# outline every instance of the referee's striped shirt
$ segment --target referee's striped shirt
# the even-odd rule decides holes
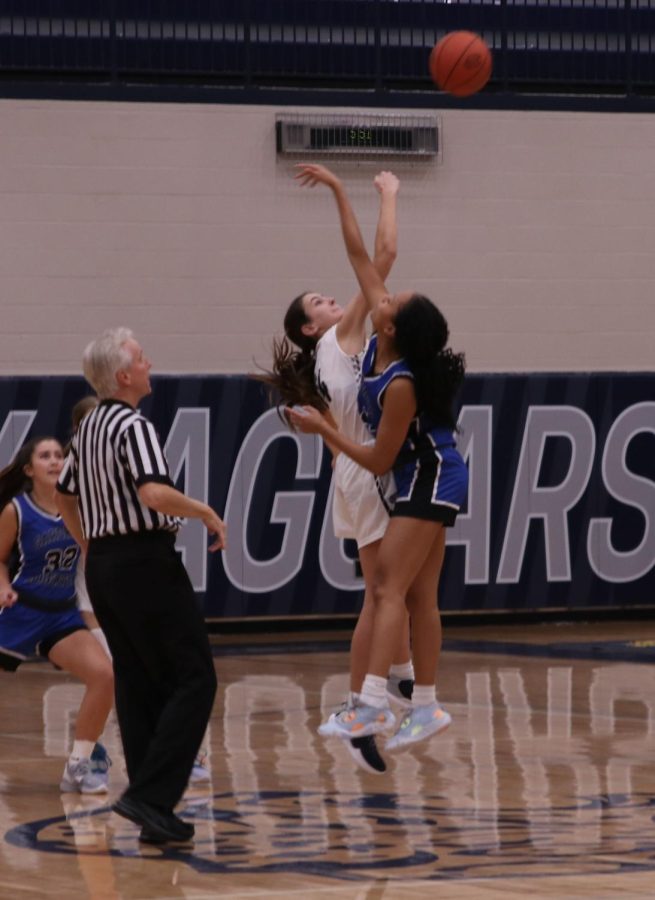
[[[149,481],[173,485],[155,428],[141,413],[122,401],[110,399],[103,401],[83,419],[72,443],[57,485],[60,492],[77,496],[80,515],[85,538],[90,539],[160,530],[176,532],[182,522],[179,518],[158,513],[141,503],[136,489]]]

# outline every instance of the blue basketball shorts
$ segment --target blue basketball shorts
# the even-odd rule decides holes
[[[26,658],[38,655],[47,659],[50,651],[56,643],[75,631],[86,628],[79,611],[75,608],[61,612],[48,612],[27,607],[18,602],[14,606],[5,608],[0,616],[0,668],[13,672]]]
[[[393,468],[397,489],[397,493],[392,515],[440,522],[449,527],[454,525],[457,515],[466,499],[468,484],[468,469],[461,455],[454,445],[434,449],[433,453],[423,453],[420,457]]]

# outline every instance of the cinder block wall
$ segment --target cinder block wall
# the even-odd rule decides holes
[[[347,300],[355,288],[341,242],[334,205],[327,190],[302,191],[293,181],[291,163],[276,158],[274,136],[275,107],[25,101],[0,100],[0,374],[77,374],[82,347],[104,327],[125,323],[136,330],[159,372],[246,372],[268,361],[271,334],[279,329],[286,303],[301,290],[317,289]],[[444,152],[437,163],[388,162],[403,181],[399,206],[400,254],[389,282],[390,290],[412,287],[436,299],[450,319],[453,347],[466,351],[470,371],[653,370],[655,319],[655,177],[652,163],[655,144],[655,116],[459,110],[440,112]],[[335,164],[346,180],[366,236],[372,244],[378,201],[371,181],[381,163],[368,161]]]

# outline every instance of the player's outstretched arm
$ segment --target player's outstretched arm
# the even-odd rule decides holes
[[[400,181],[392,172],[384,170],[374,177],[374,184],[380,195],[380,206],[375,238],[373,262],[383,281],[385,282],[397,257],[398,242],[396,209],[397,205],[397,197],[400,185]]]
[[[369,256],[364,243],[358,223],[342,182],[334,173],[322,166],[311,164],[298,164],[296,178],[303,185],[312,187],[320,183],[327,185],[332,190],[337,204],[346,251],[362,291],[370,308],[374,307],[380,299],[388,294],[384,282]]]
[[[373,263],[383,281],[388,277],[397,255],[397,233],[396,200],[399,187],[399,179],[389,171],[381,171],[374,179],[374,185],[380,196],[379,214],[375,237],[375,248]],[[363,293],[360,290],[344,309],[343,315],[336,327],[339,343],[346,352],[358,353],[363,347],[366,337],[366,321],[371,310]]]

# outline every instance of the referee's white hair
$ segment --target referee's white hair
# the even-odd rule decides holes
[[[124,347],[127,341],[134,338],[134,334],[128,327],[116,327],[105,331],[87,346],[83,354],[83,374],[100,399],[105,399],[113,396],[119,388],[116,378],[117,372],[129,366],[132,361],[132,354]]]

